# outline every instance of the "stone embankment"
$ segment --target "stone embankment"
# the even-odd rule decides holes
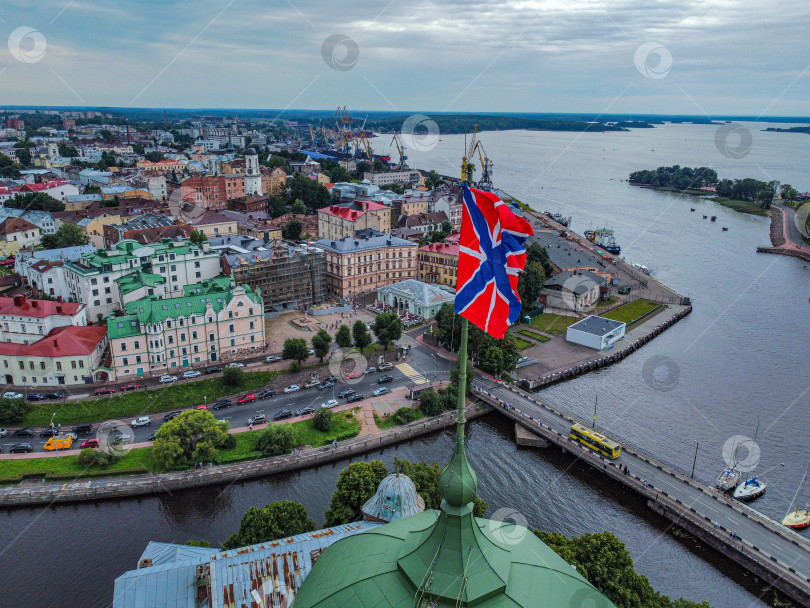
[[[770,239],[773,247],[757,247],[757,252],[764,253],[769,253],[798,258],[810,262],[810,251],[801,248],[794,244],[787,241],[786,235],[787,229],[785,215],[780,207],[772,206],[770,210],[771,223],[770,224]]]
[[[206,467],[182,472],[75,481],[71,483],[28,483],[0,488],[0,507],[28,507],[34,505],[50,505],[58,503],[115,499],[177,491],[201,486],[231,484],[247,479],[308,468],[386,447],[456,425],[456,411],[449,411],[439,416],[343,441],[335,447],[327,446],[315,449],[303,450],[298,454],[255,460],[236,464]],[[477,418],[491,411],[489,405],[477,403],[466,407],[467,419]]]

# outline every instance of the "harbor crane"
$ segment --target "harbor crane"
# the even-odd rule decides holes
[[[398,133],[394,131],[394,133],[391,143],[395,145],[397,149],[399,156],[400,161],[399,164],[400,168],[407,168],[407,157],[404,153],[406,149],[400,138]]]

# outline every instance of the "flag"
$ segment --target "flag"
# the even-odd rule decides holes
[[[493,337],[503,338],[508,326],[517,321],[521,308],[517,287],[518,277],[525,267],[526,257],[524,242],[533,232],[529,223],[522,218],[515,216],[511,209],[493,193],[469,188],[465,184],[463,195],[463,209],[460,242],[455,311]]]

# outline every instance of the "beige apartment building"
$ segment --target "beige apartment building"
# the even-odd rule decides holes
[[[345,237],[337,240],[321,239],[312,244],[317,248],[324,250],[326,266],[325,270],[327,290],[330,294],[345,298],[351,298],[359,294],[387,285],[409,279],[415,279],[417,274],[417,245],[413,242],[395,237],[371,229],[358,232],[355,237]]]
[[[390,234],[391,226],[391,208],[383,204],[372,201],[356,201],[348,203],[334,204],[318,210],[318,235],[321,239],[334,240],[339,240],[345,237],[354,237],[356,231],[360,230],[373,229],[386,234]]]

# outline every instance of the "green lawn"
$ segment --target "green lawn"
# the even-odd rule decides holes
[[[55,403],[40,402],[34,405],[24,421],[25,426],[47,426],[50,422],[52,414],[56,413],[55,422],[64,426],[81,422],[94,422],[120,418],[126,420],[137,416],[176,409],[192,407],[203,403],[205,399],[211,403],[222,397],[246,391],[255,391],[266,385],[281,372],[277,371],[245,372],[243,385],[238,392],[223,385],[221,377],[179,383],[157,388],[142,389],[127,393],[117,393],[111,397],[91,398],[77,402]]]
[[[387,418],[382,418],[376,413],[374,413],[374,419],[378,429],[382,430],[391,428],[399,426],[393,414]],[[416,420],[422,419],[428,416],[420,409],[416,410],[419,415]]]
[[[533,343],[513,335],[514,340],[519,349],[523,350],[529,348],[535,344]]]
[[[767,210],[752,204],[750,202],[724,198],[718,197],[710,199],[721,205],[732,209],[739,212],[757,215],[767,215]]]
[[[560,335],[564,334],[569,326],[580,320],[578,317],[567,316],[550,313],[544,313],[537,316],[532,319],[531,325],[544,332],[554,335]]]
[[[519,329],[515,332],[534,339],[541,342],[546,342],[552,340],[548,336],[532,331],[528,329]]]
[[[122,474],[134,474],[153,471],[152,447],[132,449],[118,462],[106,469],[86,469],[77,463],[77,456],[11,460],[0,460],[0,483],[19,482],[22,475],[46,475],[52,479],[65,479],[112,476]],[[296,445],[309,445],[317,447],[329,444],[338,437],[348,438],[349,434],[358,435],[361,429],[361,424],[354,416],[348,417],[341,411],[335,415],[333,429],[328,434],[314,429],[312,419],[301,421],[291,425],[296,434]],[[262,429],[236,434],[237,445],[232,450],[220,450],[220,464],[231,463],[261,458],[261,454],[255,450],[256,440]]]
[[[622,306],[602,315],[605,318],[623,322],[629,325],[636,320],[645,314],[662,305],[643,299],[639,299]]]

